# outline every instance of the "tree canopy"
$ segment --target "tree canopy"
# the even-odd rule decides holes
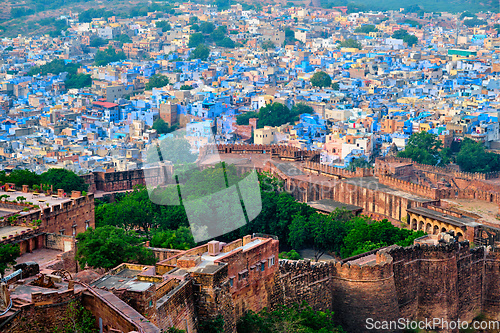
[[[108,11],[102,8],[91,8],[89,9],[84,11],[80,13],[79,12],[78,18],[79,22],[91,22],[93,18],[108,18],[114,15],[113,11]]]
[[[151,76],[145,86],[145,90],[151,90],[154,88],[160,88],[165,86],[169,84],[169,78],[166,76],[158,73]]]
[[[126,54],[122,51],[121,51],[117,53],[115,49],[113,47],[109,46],[105,51],[97,51],[97,52],[94,58],[95,64],[97,66],[104,66],[110,63],[115,62],[126,59]]]
[[[191,56],[192,59],[199,59],[203,61],[206,61],[208,58],[210,54],[210,50],[209,47],[204,44],[200,44],[192,51]]]
[[[409,158],[418,163],[425,164],[442,166],[448,164],[450,160],[449,154],[450,154],[449,149],[442,149],[442,143],[436,135],[423,131],[421,132],[412,134],[409,139],[408,143],[403,151],[398,152],[399,157]]]
[[[493,153],[486,152],[484,146],[480,143],[478,143],[466,137],[460,144],[460,149],[456,157],[456,162],[460,167],[461,171],[470,172],[479,172],[484,173],[489,172],[500,171],[500,155]]]
[[[162,29],[162,32],[165,32],[171,30],[171,26],[169,22],[167,21],[156,21],[155,24],[156,27]]]
[[[18,170],[14,170],[8,174],[4,171],[0,171],[0,181],[3,183],[14,183],[17,187],[21,187],[23,185],[27,185],[31,188],[38,185],[43,184],[53,185],[54,189],[63,189],[67,192],[70,192],[74,190],[79,191],[86,191],[88,187],[84,180],[73,172],[65,169],[50,169],[40,175],[28,170],[22,169]]]
[[[202,33],[194,33],[191,35],[190,36],[188,44],[188,47],[192,48],[196,48],[199,45],[204,43],[205,39]]]
[[[85,191],[89,188],[87,183],[86,185],[84,179],[73,172],[69,170],[65,169],[50,169],[41,175],[41,179],[42,183],[47,184],[53,185],[55,190],[58,189],[64,189],[65,192],[70,193],[74,190],[77,191]]]
[[[379,31],[374,25],[366,24],[364,25],[362,25],[356,28],[354,32],[357,33],[363,33],[367,34],[371,32],[375,32]]]
[[[98,268],[113,268],[124,262],[143,264],[153,264],[155,260],[153,253],[149,250],[141,245],[144,240],[133,232],[111,226],[105,226],[95,229],[89,228],[83,233],[78,234],[77,237],[79,244],[76,257],[79,263],[82,267],[88,266]]]
[[[156,130],[158,134],[165,134],[170,133],[176,130],[177,129],[177,125],[173,125],[171,126],[162,119],[160,118],[159,118],[153,122],[153,124],[152,128]]]
[[[20,255],[20,249],[18,244],[0,244],[0,273],[2,278],[3,278],[6,270],[11,266],[16,264],[16,260]]]
[[[314,73],[310,80],[312,86],[317,87],[330,87],[332,81],[330,75],[322,71],[319,71]]]
[[[262,42],[261,46],[262,48],[263,49],[267,51],[267,50],[275,48],[275,44],[271,41],[269,40],[265,40],[267,41]]]
[[[398,29],[400,30],[397,30],[393,33],[392,38],[398,39],[402,39],[409,47],[412,47],[414,45],[418,44],[418,38],[415,36],[408,33],[407,30],[403,29]]]
[[[38,74],[43,75],[52,74],[57,75],[64,72],[68,72],[65,82],[66,89],[79,88],[88,87],[92,85],[91,75],[83,74],[77,74],[77,71],[80,65],[75,63],[65,63],[65,61],[61,59],[55,59],[50,62],[46,64],[41,66],[37,66],[30,68],[27,74],[32,76]]]
[[[251,311],[247,311],[237,324],[237,333],[281,333],[298,332],[307,333],[343,333],[344,331],[341,327],[335,324],[333,316],[333,312],[329,311],[324,312],[313,310],[305,301],[301,304],[293,304],[288,306],[280,305],[274,310],[265,309],[258,313]]]
[[[349,48],[355,48],[361,50],[362,48],[361,43],[351,38],[349,38],[339,43],[340,47]]]
[[[184,226],[180,226],[177,230],[172,230],[156,231],[153,235],[151,242],[152,247],[166,248],[171,249],[187,250],[194,247],[196,244],[192,235],[190,229]]]
[[[252,112],[248,112],[244,114],[237,116],[237,125],[248,125],[250,118],[258,118],[258,128],[262,128],[265,126],[280,126],[284,124],[293,122],[297,120],[300,113],[309,113],[312,108],[310,109],[304,106],[299,106],[295,108],[290,109],[284,105],[280,103],[273,103],[265,106],[260,109],[258,113]]]

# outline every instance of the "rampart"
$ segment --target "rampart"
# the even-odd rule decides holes
[[[437,188],[433,188],[426,186],[417,184],[407,181],[402,180],[389,176],[383,175],[379,175],[378,179],[381,184],[396,188],[406,192],[414,194],[435,200],[440,199],[440,192]]]
[[[331,166],[325,165],[315,162],[306,161],[304,164],[304,169],[310,172],[331,177],[340,178],[351,178],[366,177],[373,176],[373,169],[365,168],[358,168],[354,171],[352,171],[342,168]]]
[[[483,247],[470,249],[468,242],[458,242],[438,246],[418,245],[405,248],[394,247],[379,251],[369,263],[361,265],[349,261],[344,263],[334,261],[328,262],[318,262],[280,260],[280,273],[273,305],[297,303],[305,300],[316,310],[332,310],[348,331],[357,332],[370,332],[366,328],[366,319],[381,320],[395,320],[402,318],[413,320],[440,318],[450,321],[458,319],[469,322],[481,313],[485,314],[488,319],[498,320],[500,316],[500,286],[498,282],[500,275],[500,253],[497,249],[489,252]]]
[[[440,167],[429,165],[424,164],[416,163],[409,158],[391,157],[387,157],[383,158],[377,158],[376,160],[375,167],[376,175],[384,174],[390,164],[396,163],[401,164],[412,164],[414,168],[418,170],[425,171],[437,174],[447,175],[456,178],[464,179],[469,180],[485,180],[497,178],[500,176],[500,172],[482,173],[474,173],[462,172],[450,167]]]

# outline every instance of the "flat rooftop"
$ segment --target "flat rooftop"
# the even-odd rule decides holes
[[[338,208],[345,209],[349,211],[354,212],[363,210],[363,208],[358,206],[344,203],[340,202],[330,199],[323,199],[321,200],[309,202],[306,204],[313,208],[321,211],[330,213],[334,211]]]
[[[231,251],[223,253],[222,252],[215,256],[210,256],[207,251],[201,255],[201,262],[197,266],[188,270],[192,271],[207,267],[208,270],[212,270],[216,271],[219,266],[214,263],[217,260],[233,252],[241,249],[244,250],[248,249],[261,243],[263,241],[257,237],[250,242],[243,246],[236,248]],[[204,269],[203,273],[211,273]],[[216,266],[211,268],[206,266]]]
[[[28,232],[27,231],[33,230],[33,229],[29,227],[17,226],[6,226],[4,227],[0,227],[0,239],[2,239],[4,237],[8,237],[9,235],[13,235],[13,236],[17,233],[21,234],[22,231]]]
[[[41,208],[45,208],[47,203],[51,206],[55,205],[59,205],[64,202],[73,201],[68,197],[64,198],[60,198],[51,196],[44,196],[46,195],[41,193],[35,196],[33,193],[26,193],[19,191],[14,191],[12,192],[3,192],[0,194],[5,194],[11,196],[6,200],[15,200],[16,198],[21,196],[26,198],[26,202],[31,202],[35,205],[39,205]]]
[[[415,213],[421,215],[446,223],[457,226],[470,226],[472,227],[478,225],[475,219],[467,216],[458,217],[452,216],[447,214],[423,207],[415,207],[407,209],[408,212]]]
[[[440,199],[448,206],[454,208],[480,216],[479,220],[477,222],[498,227],[500,228],[500,220],[497,219],[497,215],[499,212],[499,207],[496,203],[473,199]]]
[[[378,178],[374,177],[359,177],[357,178],[353,178],[342,180],[344,182],[362,187],[367,189],[376,190],[387,193],[406,198],[413,201],[418,202],[429,202],[434,200],[416,195],[400,190],[390,187],[379,182]]]
[[[105,275],[91,284],[92,287],[110,289],[124,289],[132,291],[141,292],[146,290],[150,288],[154,283],[145,281],[140,281],[136,279],[136,275],[132,277],[123,276],[115,275]]]

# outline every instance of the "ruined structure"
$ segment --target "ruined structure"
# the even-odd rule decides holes
[[[27,332],[43,332],[57,324],[47,313],[49,308],[64,317],[69,301],[77,300],[93,313],[104,332],[127,332],[131,331],[156,332],[173,327],[195,333],[200,322],[222,315],[224,319],[224,332],[235,332],[236,323],[247,310],[260,311],[265,307],[274,308],[281,304],[288,305],[306,300],[315,310],[332,310],[348,332],[371,332],[366,327],[367,317],[376,320],[423,320],[427,318],[442,318],[449,321],[455,320],[470,321],[482,312],[490,320],[499,320],[500,288],[500,250],[481,247],[471,249],[468,242],[457,242],[453,237],[442,235],[417,240],[416,245],[405,248],[395,246],[347,259],[341,262],[335,260],[322,262],[278,260],[278,240],[260,236],[248,236],[228,244],[213,241],[198,247],[179,253],[152,266],[123,264],[87,285],[51,275],[45,277],[44,283],[40,286],[40,276],[13,282],[3,292],[13,299],[14,305],[6,314],[0,317],[0,331],[5,332],[18,332],[21,326]]]

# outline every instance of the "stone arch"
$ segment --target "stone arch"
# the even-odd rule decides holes
[[[424,222],[423,221],[419,221],[419,226],[417,230],[422,230],[423,232],[424,228]]]
[[[418,223],[416,219],[414,217],[411,221],[411,225],[410,225],[412,230],[417,230],[418,228]]]
[[[430,234],[432,230],[432,226],[431,223],[427,223],[426,225],[425,232],[428,234]]]
[[[447,229],[444,227],[442,227],[441,230],[441,232],[447,232]]]
[[[438,225],[434,225],[433,230],[433,235],[438,235],[439,233],[439,227]]]

